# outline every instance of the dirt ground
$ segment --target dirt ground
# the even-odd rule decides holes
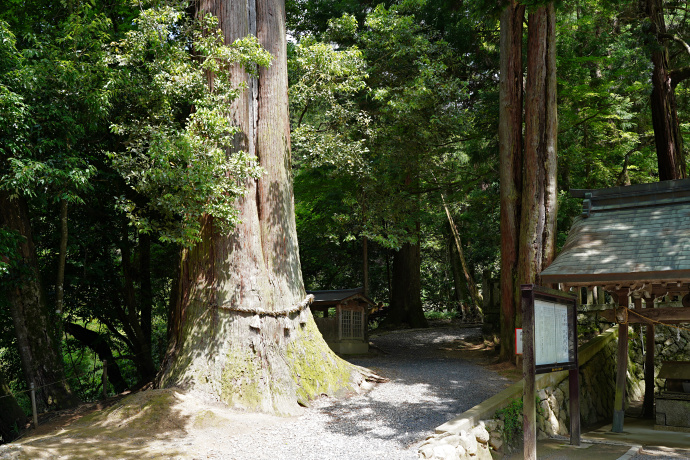
[[[0,459],[61,459],[80,460],[109,459],[196,459],[207,458],[208,446],[213,445],[215,449],[223,449],[222,443],[229,433],[234,435],[262,427],[278,425],[289,422],[291,418],[235,411],[220,403],[210,401],[202,395],[186,392],[176,389],[145,390],[135,394],[113,398],[102,403],[83,405],[72,411],[64,412],[39,426],[37,430],[29,430],[23,437],[11,444],[0,447]]]
[[[294,419],[263,414],[240,412],[232,409],[201,394],[174,389],[140,391],[134,394],[122,394],[102,402],[85,404],[73,410],[47,414],[42,417],[36,430],[31,429],[13,443],[0,447],[0,460],[49,459],[72,459],[76,460],[113,459],[208,459],[208,451],[231,452],[230,436],[291,423]],[[438,346],[438,353],[449,358],[464,358],[495,371],[513,381],[521,379],[521,374],[512,363],[498,363],[494,343],[487,340],[478,339],[471,341],[457,340]]]

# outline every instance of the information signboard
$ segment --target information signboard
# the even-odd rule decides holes
[[[524,378],[523,395],[523,442],[525,459],[536,460],[536,414],[535,395],[536,389],[535,374],[568,370],[571,423],[571,444],[580,445],[579,378],[577,352],[577,299],[575,295],[533,285],[522,285],[522,332],[523,374]]]
[[[575,368],[577,357],[576,349],[577,345],[576,313],[577,305],[576,299],[571,295],[561,292],[534,286],[534,288],[522,293],[528,296],[525,298],[526,306],[532,310],[533,345],[536,373],[552,372]]]
[[[573,338],[572,333],[573,329],[569,319],[568,305],[552,301],[535,298],[534,303],[534,314],[535,362],[536,366],[553,365],[572,362],[575,358],[571,355]]]

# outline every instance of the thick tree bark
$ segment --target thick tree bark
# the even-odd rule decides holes
[[[21,196],[11,199],[8,192],[0,190],[0,224],[10,230],[14,230],[23,236],[24,240],[19,248],[21,261],[20,267],[6,293],[13,321],[23,371],[28,384],[33,382],[38,389],[37,394],[39,403],[44,407],[54,407],[63,408],[75,405],[78,401],[69,388],[65,380],[62,358],[58,351],[60,338],[57,334],[58,329],[53,313],[47,304],[40,279],[35,249],[33,242],[27,204]]]
[[[556,91],[555,28],[555,14],[553,2],[530,12],[528,19],[528,41],[527,80],[525,94],[525,138],[521,216],[518,271],[518,280],[520,284],[539,283],[539,273],[550,264],[555,254],[556,216],[557,209],[556,166],[557,116]]]
[[[419,243],[405,243],[399,250],[394,253],[393,262],[392,291],[390,309],[385,322],[393,325],[406,324],[413,328],[428,327],[421,303],[421,252]]]
[[[500,188],[501,270],[501,360],[511,360],[514,353],[513,335],[519,292],[517,281],[517,261],[522,181],[522,96],[523,84],[522,45],[524,6],[512,1],[502,12],[500,24],[500,85],[499,122]]]
[[[205,217],[202,223],[203,242],[183,254],[176,302],[171,317],[171,342],[159,379],[161,386],[177,385],[209,392],[234,407],[284,414],[299,413],[298,403],[306,405],[310,398],[356,388],[362,380],[361,372],[333,354],[323,340],[312,318],[303,284],[298,253],[291,174],[287,92],[286,40],[284,1],[279,0],[262,0],[243,2],[202,0],[200,4],[200,13],[209,12],[217,15],[227,43],[253,33],[274,57],[273,65],[261,71],[257,80],[250,79],[240,67],[235,68],[236,83],[246,82],[248,89],[228,108],[229,116],[243,131],[236,141],[236,147],[256,156],[265,173],[260,179],[246,181],[247,194],[237,202],[240,222],[231,235],[218,235],[211,218]]]
[[[524,149],[521,144],[522,75],[521,56],[523,8],[512,2],[504,11],[501,18],[501,57],[500,124],[499,128],[501,188],[501,317],[501,360],[511,360],[514,353],[514,328],[521,323],[519,285],[529,283],[539,283],[538,275],[552,260],[555,254],[556,218],[557,204],[556,168],[557,113],[556,96],[555,13],[553,3],[537,8],[530,13],[528,19],[528,40]]]
[[[107,361],[107,374],[110,381],[118,394],[125,391],[128,387],[126,382],[122,376],[119,367],[116,362],[111,350],[105,338],[96,332],[83,327],[77,324],[69,322],[65,324],[65,331],[84,345],[92,349],[99,357],[103,361]]]
[[[652,51],[651,56],[653,65],[651,103],[653,124],[658,162],[659,180],[672,180],[686,177],[686,170],[685,161],[682,149],[682,139],[679,127],[674,90],[674,86],[669,72],[669,63],[668,48],[662,36],[666,35],[666,27],[663,12],[663,0],[645,0],[645,12],[653,26],[652,31],[655,36],[651,41]]]
[[[5,382],[2,374],[0,372],[0,444],[9,442],[16,438],[24,427],[27,421],[27,417],[24,413],[11,393],[9,388]]]

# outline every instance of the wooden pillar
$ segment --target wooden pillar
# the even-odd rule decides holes
[[[572,445],[579,446],[581,442],[580,414],[579,382],[579,368],[577,369],[573,369],[569,371],[569,398],[570,420],[570,444]]]
[[[577,304],[574,309],[573,307],[569,312],[572,329],[571,333],[574,338],[574,360],[577,364],[576,368],[569,371],[569,399],[570,403],[569,407],[570,411],[570,445],[580,446],[581,442],[580,400],[579,383],[579,362],[577,342]]]
[[[536,433],[537,429],[536,422],[536,405],[535,390],[536,385],[534,337],[534,298],[531,291],[527,291],[523,284],[522,299],[522,323],[523,355],[523,446],[524,460],[536,460]]]
[[[645,338],[645,347],[646,351],[645,358],[645,391],[643,405],[643,417],[648,418],[654,418],[654,404],[655,382],[654,378],[655,368],[655,325],[652,323],[646,325]],[[654,302],[655,296],[645,299],[646,308],[654,308]]]
[[[623,311],[623,316],[616,314],[619,324],[618,336],[617,365],[615,395],[612,429],[613,432],[622,432],[625,412],[625,394],[628,359],[628,324],[627,311]],[[618,299],[618,305],[621,309],[628,307],[628,289],[624,289],[616,292]]]

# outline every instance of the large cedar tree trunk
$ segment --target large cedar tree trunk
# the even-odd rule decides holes
[[[421,251],[419,243],[404,243],[401,248],[394,253],[393,262],[392,288],[390,310],[386,319],[387,324],[407,324],[413,328],[428,327],[421,303]]]
[[[555,255],[557,199],[556,168],[557,124],[555,30],[555,12],[553,3],[537,8],[530,13],[528,19],[528,40],[527,73],[525,92],[525,124],[524,147],[522,143],[522,102],[521,98],[522,80],[521,50],[524,9],[513,2],[504,11],[501,18],[501,53],[500,124],[499,128],[501,189],[501,300],[501,359],[506,360],[512,359],[514,352],[514,328],[522,323],[519,290],[520,284],[539,283],[538,274],[549,265]]]
[[[51,308],[47,304],[41,282],[26,201],[21,197],[10,198],[9,192],[0,190],[0,225],[17,232],[24,238],[19,247],[20,266],[12,275],[6,285],[6,294],[12,317],[22,368],[28,385],[32,383],[36,386],[38,403],[44,408],[51,407],[63,408],[72,406],[78,403],[78,399],[73,395],[65,381],[63,362],[60,353],[60,341],[58,323]]]
[[[500,193],[501,267],[501,360],[510,360],[514,352],[513,334],[517,307],[516,298],[518,292],[517,277],[517,259],[522,181],[522,101],[523,82],[522,45],[524,6],[512,1],[502,12],[500,23],[500,93],[499,116]]]
[[[539,273],[549,265],[555,256],[556,216],[557,206],[556,166],[557,120],[556,81],[555,18],[554,4],[550,3],[531,12],[528,17],[528,36],[527,79],[525,93],[525,132],[523,178],[518,271],[519,284],[539,283]]]
[[[322,338],[308,309],[298,254],[291,173],[287,91],[285,9],[283,0],[252,0],[245,2],[201,0],[199,13],[210,12],[217,16],[227,43],[252,33],[275,58],[270,67],[262,70],[256,81],[237,66],[234,73],[237,84],[246,81],[248,88],[239,99],[228,108],[228,114],[243,131],[236,146],[256,156],[265,173],[260,179],[246,181],[247,193],[237,204],[241,222],[230,235],[218,235],[211,217],[203,220],[203,242],[183,253],[174,309],[171,316],[171,343],[158,381],[163,386],[178,385],[211,393],[234,407],[288,415],[299,413],[298,403],[305,404],[313,397],[357,388],[363,377],[358,370],[333,354]]]
[[[651,56],[653,65],[651,103],[652,117],[658,164],[659,180],[672,180],[686,177],[686,170],[684,157],[682,149],[682,141],[678,121],[674,89],[669,71],[669,52],[665,41],[662,37],[666,35],[666,29],[663,12],[663,5],[662,0],[646,0],[645,5],[646,13],[652,24],[652,31],[656,36],[651,42],[652,50]]]

